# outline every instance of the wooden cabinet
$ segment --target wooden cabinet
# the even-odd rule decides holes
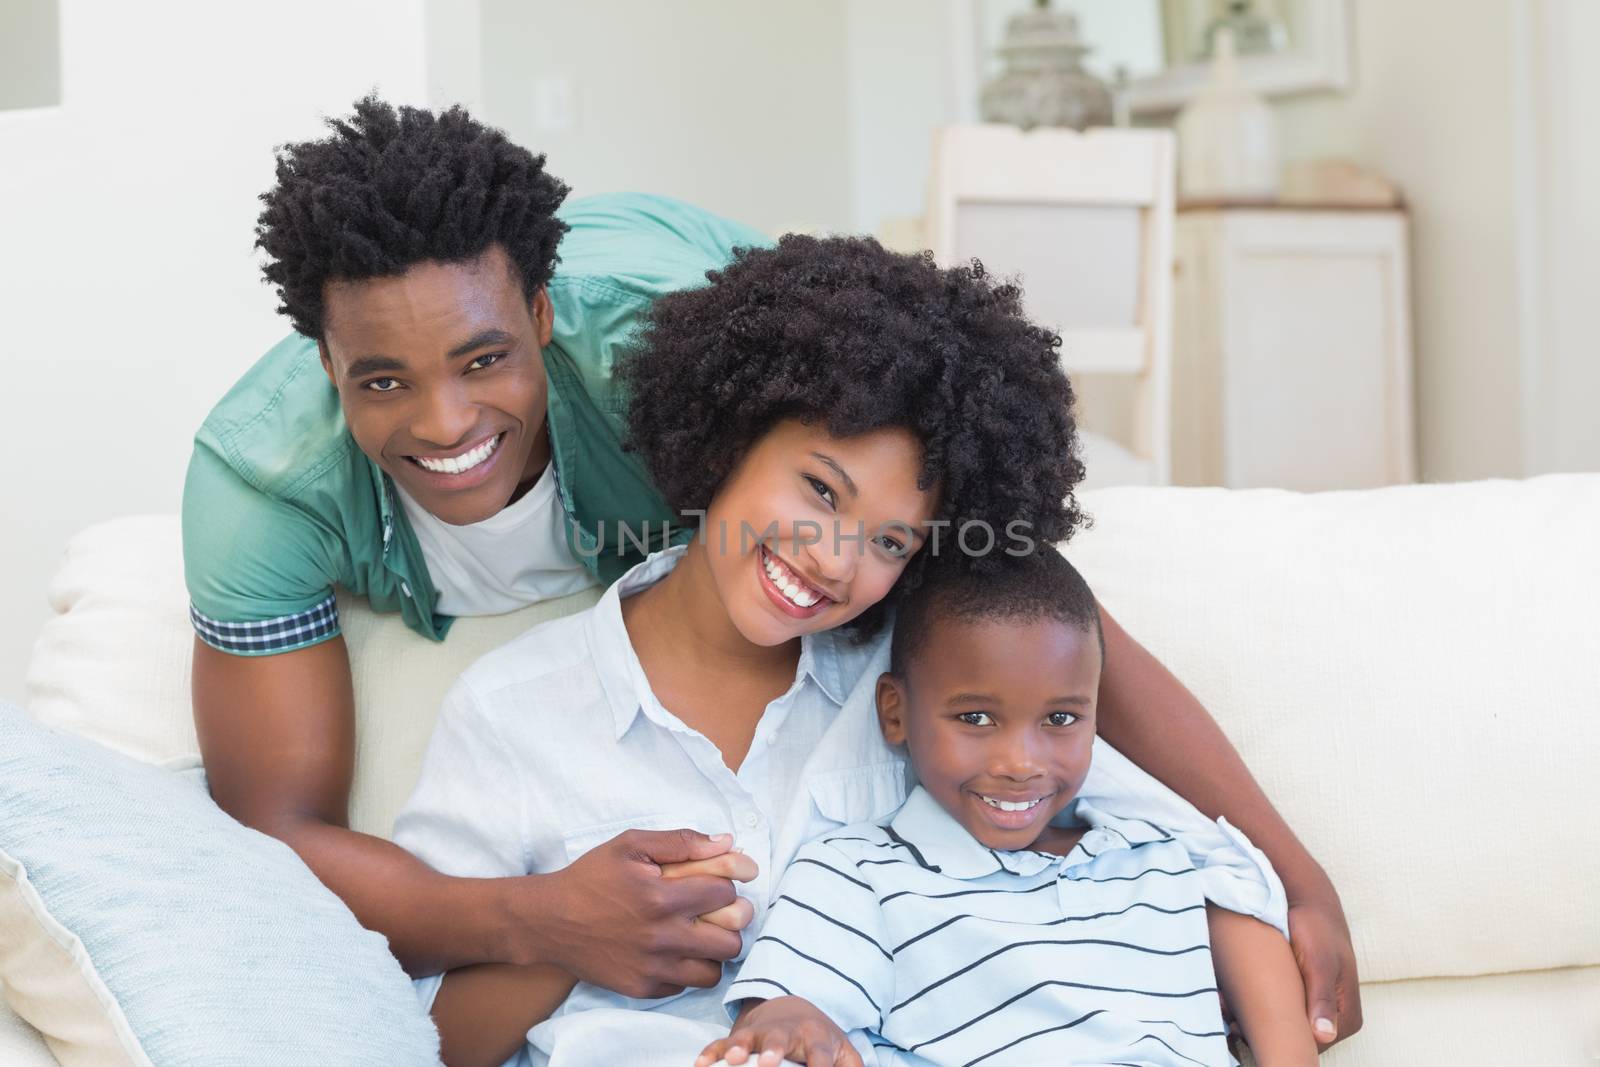
[[[1406,216],[1401,210],[1180,208],[1176,222],[1172,391],[1172,470],[1174,484],[1311,490],[1364,488],[1415,481],[1416,467]]]

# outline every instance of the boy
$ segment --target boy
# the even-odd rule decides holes
[[[775,903],[725,1002],[743,1005],[731,1035],[708,1046],[698,1061],[778,1063],[782,1056],[814,1066],[861,1063],[844,1031],[885,1064],[1053,1063],[1229,1064],[1217,982],[1262,1067],[1315,1063],[1316,1048],[1300,1007],[1303,989],[1287,940],[1258,916],[1280,924],[1265,860],[1223,821],[1216,824],[1226,842],[1197,866],[1167,828],[1185,825],[1199,813],[1151,809],[1149,820],[1111,816],[1096,804],[1106,781],[1134,770],[1095,739],[1095,704],[1104,654],[1094,599],[1080,575],[1052,548],[1006,560],[989,576],[961,566],[930,567],[924,584],[905,601],[893,639],[889,670],[877,680],[878,719],[886,742],[907,750],[920,784],[890,821],[844,829],[803,848],[779,885]]]

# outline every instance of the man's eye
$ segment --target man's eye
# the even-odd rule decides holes
[[[958,719],[963,723],[974,726],[985,726],[993,724],[992,716],[988,712],[975,711],[958,714]]]
[[[819,496],[832,508],[835,503],[835,496],[833,490],[824,482],[809,475],[802,475]]]
[[[367,383],[364,387],[369,390],[382,393],[386,392],[390,392],[398,389],[400,384],[397,379],[391,378],[380,378]]]
[[[484,369],[497,363],[505,358],[505,353],[495,353],[476,357],[469,365],[469,369]]]
[[[1079,718],[1076,714],[1068,712],[1052,712],[1047,717],[1047,721],[1051,726],[1060,727],[1064,727],[1070,725]]]

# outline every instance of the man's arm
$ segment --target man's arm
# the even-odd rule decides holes
[[[364,926],[385,933],[396,956],[412,974],[428,974],[452,967],[516,955],[524,940],[517,936],[513,887],[504,879],[445,878],[392,842],[347,828],[347,805],[354,767],[355,715],[349,660],[342,637],[274,656],[248,657],[227,654],[195,639],[192,681],[194,714],[210,788],[219,806],[242,823],[285,841],[350,908]]]
[[[663,879],[660,865],[722,856],[732,844],[692,832],[626,833],[556,874],[485,878],[446,877],[394,843],[347,828],[347,806],[354,765],[355,706],[348,657],[342,637],[303,649],[268,657],[240,657],[221,652],[195,639],[192,703],[212,795],[237,820],[286,842],[351,909],[363,925],[389,937],[391,950],[412,975],[423,975],[477,963],[554,964],[587,981],[636,997],[660,996],[720,981],[720,962],[740,951],[738,934],[692,919],[735,904],[731,880],[705,873]]]
[[[1307,1019],[1329,1021],[1334,1029],[1317,1028],[1317,1039],[1324,1046],[1358,1031],[1362,1021],[1354,953],[1340,902],[1331,881],[1272,806],[1225,735],[1195,697],[1160,662],[1121,627],[1101,605],[1100,612],[1107,650],[1097,709],[1098,733],[1126,756],[1211,818],[1221,815],[1240,828],[1271,860],[1289,896],[1292,944],[1305,981]]]

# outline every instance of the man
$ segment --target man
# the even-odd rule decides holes
[[[638,998],[715,984],[740,945],[733,879],[753,874],[726,841],[688,832],[628,832],[552,874],[503,879],[445,878],[390,843],[347,828],[355,730],[350,670],[332,594],[341,585],[432,639],[444,639],[452,616],[500,612],[615,578],[650,551],[685,537],[635,458],[621,451],[626,404],[610,377],[617,353],[657,295],[702,283],[738,246],[765,242],[761,234],[669,200],[640,196],[590,197],[557,212],[567,190],[535,157],[456,109],[437,115],[366,99],[324,139],[285,148],[257,233],[295,334],[268,352],[222,400],[198,433],[184,498],[185,563],[196,636],[193,684],[196,723],[214,797],[235,818],[286,841],[417,976],[476,963],[553,964],[577,978]],[[1307,1013],[1324,1045],[1361,1026],[1351,939],[1332,884],[1276,813],[1200,703],[1108,616],[1103,616],[1108,660],[1100,697],[1101,735],[1209,815],[1226,814],[1272,858],[1289,893],[1291,933],[1307,986]]]
[[[534,156],[455,109],[436,115],[366,99],[324,139],[285,149],[257,233],[295,333],[267,353],[222,400],[199,431],[183,497],[185,562],[196,635],[193,694],[200,741],[216,801],[238,819],[287,841],[416,974],[482,961],[554,961],[599,984],[644,995],[717,981],[717,962],[738,952],[738,935],[691,919],[732,903],[732,882],[715,876],[660,880],[657,864],[718,856],[728,849],[695,833],[628,835],[561,879],[472,880],[443,878],[391,843],[347,829],[346,808],[353,767],[354,717],[350,670],[332,594],[336,585],[367,597],[376,611],[397,611],[417,633],[442,641],[454,616],[503,612],[610,580],[679,533],[636,458],[621,451],[621,403],[609,376],[614,357],[656,295],[700,283],[736,246],[765,242],[759,233],[666,199],[635,196],[592,197],[556,213],[567,191]],[[721,873],[736,873],[745,861],[731,855]]]

